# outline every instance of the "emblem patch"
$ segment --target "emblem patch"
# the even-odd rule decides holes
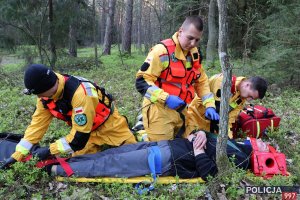
[[[79,125],[80,126],[82,126],[86,124],[87,122],[87,118],[85,114],[76,114],[74,117],[74,119],[75,123]]]

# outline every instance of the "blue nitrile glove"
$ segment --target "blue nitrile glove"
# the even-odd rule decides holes
[[[175,109],[174,110],[184,105],[185,105],[185,103],[180,97],[173,95],[169,95],[166,100],[166,102],[165,102],[167,106],[171,109]]]
[[[32,155],[36,157],[38,157],[39,160],[43,160],[47,159],[50,154],[51,154],[50,151],[49,147],[42,147],[38,148],[36,150],[32,151]]]
[[[211,107],[210,107],[206,109],[205,113],[205,117],[209,119],[210,120],[219,120],[219,115],[216,111],[215,108]]]

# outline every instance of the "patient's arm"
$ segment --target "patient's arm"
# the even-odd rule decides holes
[[[217,168],[215,161],[208,156],[205,152],[202,153],[197,154],[199,155],[195,155],[195,162],[197,170],[199,175],[202,179],[206,180],[206,179],[210,174],[210,176],[214,176],[218,173]],[[194,151],[195,153],[195,150]]]
[[[205,152],[204,148],[206,148],[206,144],[207,140],[205,132],[201,131],[199,131],[194,134],[192,134],[188,137],[189,141],[191,141],[193,142],[193,146],[195,158],[195,164],[200,177],[206,180],[207,176],[212,175],[210,176],[214,176],[217,172],[217,168],[215,163]]]

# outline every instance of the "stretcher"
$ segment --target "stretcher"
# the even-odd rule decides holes
[[[137,177],[127,178],[107,177],[89,178],[85,178],[79,177],[81,178],[69,177],[58,177],[60,176],[56,177],[56,180],[60,182],[72,182],[97,183],[131,183],[129,184],[139,183],[145,181],[149,182],[153,182],[153,178],[151,177]],[[205,183],[205,181],[201,178],[182,179],[175,177],[169,176],[165,176],[167,177],[158,177],[156,183],[161,184],[165,184],[184,183],[194,184],[199,183]]]

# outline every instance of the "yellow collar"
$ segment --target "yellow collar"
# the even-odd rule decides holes
[[[58,78],[58,88],[56,92],[52,97],[51,99],[53,99],[54,101],[58,101],[57,100],[62,98],[63,90],[65,85],[65,81],[64,76],[63,76],[60,74],[56,73],[56,74]]]
[[[235,88],[236,92],[239,92],[239,86],[242,81],[246,79],[246,77],[236,77]]]
[[[176,32],[172,37],[172,38],[176,45],[175,52],[175,57],[180,60],[186,60],[186,56],[188,52],[189,51],[183,51],[180,45],[178,38],[178,32]]]

